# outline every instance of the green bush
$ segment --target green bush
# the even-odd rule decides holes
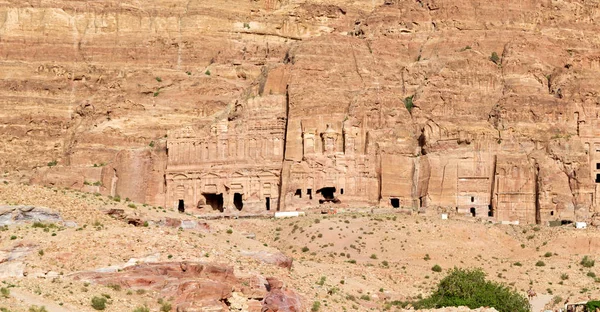
[[[318,301],[314,301],[311,309],[311,312],[316,312],[320,310],[321,303]]]
[[[497,53],[496,52],[492,52],[491,57],[490,55],[490,60],[496,64],[499,65],[500,63],[500,59]]]
[[[34,305],[29,308],[28,312],[47,312],[47,309],[43,306],[39,307]]]
[[[472,309],[483,307],[493,307],[500,312],[528,312],[530,307],[527,299],[515,291],[501,284],[494,282],[486,281],[484,272],[480,269],[463,269],[455,268],[450,271],[449,275],[442,279],[438,285],[437,290],[429,297],[416,302],[412,305],[417,309],[426,309],[439,308],[453,306],[466,306]]]
[[[301,249],[303,253],[304,252],[308,252],[309,250],[309,248],[305,246]]]
[[[544,255],[544,257],[551,257],[553,255],[552,252],[546,252]]]
[[[52,167],[57,165],[58,164],[57,160],[53,160],[53,161],[47,163],[48,167]]]
[[[7,288],[4,287],[0,288],[0,294],[5,298],[9,298],[10,296],[10,290]]]
[[[540,267],[545,266],[545,263],[544,262],[540,260],[541,261],[537,261],[535,265],[536,266]]]
[[[592,259],[587,256],[584,256],[580,262],[580,263],[583,267],[590,268],[594,266],[595,262],[596,261]]]
[[[435,264],[432,268],[432,271],[437,272],[441,272],[442,270],[441,266],[440,266],[436,264],[436,266]]]
[[[137,308],[132,311],[134,312],[150,312],[150,309],[148,307],[144,306],[140,307],[137,307]]]
[[[595,309],[600,309],[600,301],[588,301],[586,305],[587,307],[587,311],[598,311]]]
[[[106,306],[107,298],[103,297],[93,297],[91,300],[91,306],[96,310],[105,310]]]
[[[404,103],[406,108],[409,112],[410,113],[414,107],[413,100],[414,94],[413,96],[407,97],[404,99]]]
[[[322,286],[323,286],[326,280],[326,277],[324,276],[322,276],[318,282],[315,284]]]
[[[163,302],[165,303],[162,303],[160,310],[162,312],[170,312],[172,308],[171,304],[167,302]]]

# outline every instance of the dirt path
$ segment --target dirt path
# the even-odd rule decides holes
[[[68,308],[57,304],[51,301],[47,300],[40,296],[23,291],[12,287],[10,292],[11,296],[20,301],[25,303],[29,306],[35,305],[40,307],[44,306],[48,312],[75,312],[78,310]]]
[[[553,295],[537,295],[537,296],[533,298],[530,302],[532,308],[532,312],[542,312],[544,311],[544,307],[547,303],[551,301],[553,297]]]

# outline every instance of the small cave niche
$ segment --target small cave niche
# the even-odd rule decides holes
[[[233,201],[235,208],[239,211],[241,211],[243,207],[243,197],[241,193],[234,193]]]
[[[302,190],[300,189],[296,189],[294,196],[300,198],[302,198]]]
[[[494,217],[494,212],[491,205],[488,205],[488,217]]]
[[[225,211],[224,210],[223,205],[223,196],[222,194],[208,193],[204,193],[206,194],[202,194],[206,200],[206,204],[211,206],[213,210],[217,210],[221,212]]]
[[[317,189],[317,194],[319,194],[320,193],[323,197],[324,199],[329,200],[333,200],[335,196],[334,195],[335,191],[336,193],[336,188],[334,187],[325,187],[318,190]]]
[[[398,198],[392,198],[391,197],[390,202],[393,208],[399,208],[400,206],[400,202]]]
[[[595,184],[596,183],[600,183],[600,174],[596,174]]]
[[[307,191],[307,195],[308,195],[310,200],[311,200],[313,199],[312,194],[312,189],[308,188]]]
[[[476,208],[472,207],[471,209],[470,207],[470,214],[474,217],[476,217]]]
[[[179,199],[178,202],[178,210],[181,214],[182,213],[185,211],[185,206],[184,201],[183,199]]]
[[[471,196],[472,197],[470,197],[472,204],[475,200],[474,196]]]
[[[550,211],[550,215],[553,216],[554,216],[554,211]]]

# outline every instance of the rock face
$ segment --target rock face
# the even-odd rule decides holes
[[[0,278],[23,277],[26,273],[26,265],[23,261],[25,257],[35,249],[35,246],[31,245],[22,244],[18,244],[9,249],[0,250]]]
[[[125,288],[153,290],[159,292],[162,297],[174,297],[174,307],[176,311],[184,312],[203,311],[229,311],[228,303],[234,292],[245,295],[247,300],[255,298],[264,298],[267,293],[265,284],[260,277],[253,277],[239,278],[235,276],[232,267],[209,263],[181,262],[171,262],[167,263],[148,263],[124,268],[120,271],[108,273],[90,272],[79,273],[74,276],[75,279],[88,281],[106,285],[119,285]]]
[[[301,303],[301,299],[298,294],[291,290],[284,290],[282,282],[274,278],[267,278],[269,285],[269,292],[262,302],[262,307],[261,312],[295,312],[304,311]]]
[[[16,224],[26,222],[59,222],[63,220],[58,213],[48,208],[23,205],[17,206],[0,206],[0,226]]]
[[[372,205],[428,210],[439,207],[489,220],[540,224],[551,220],[585,220],[598,210],[598,184],[600,180],[600,136],[598,120],[600,60],[596,51],[599,7],[591,2],[554,1],[412,0],[310,2],[260,0],[232,4],[225,1],[153,1],[145,6],[135,1],[93,3],[59,0],[31,5],[11,1],[0,3],[0,75],[2,98],[0,102],[0,165],[14,179],[70,187],[198,213],[261,213],[300,209],[338,202],[357,207]]]
[[[241,255],[253,258],[264,263],[273,264],[283,268],[291,269],[293,262],[293,258],[289,257],[284,254],[279,252],[275,253],[271,253],[264,251],[255,252],[247,251],[241,251]]]

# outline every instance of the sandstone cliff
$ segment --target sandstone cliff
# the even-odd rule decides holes
[[[9,178],[81,189],[158,205],[257,211],[302,209],[337,200],[350,205],[388,205],[423,209],[441,207],[501,221],[541,222],[551,220],[588,218],[597,209],[596,181],[600,181],[600,141],[597,131],[599,56],[597,50],[599,4],[588,1],[444,1],[438,0],[322,1],[259,0],[255,1],[130,1],[91,3],[84,1],[7,1],[0,2],[0,108],[0,166]]]

